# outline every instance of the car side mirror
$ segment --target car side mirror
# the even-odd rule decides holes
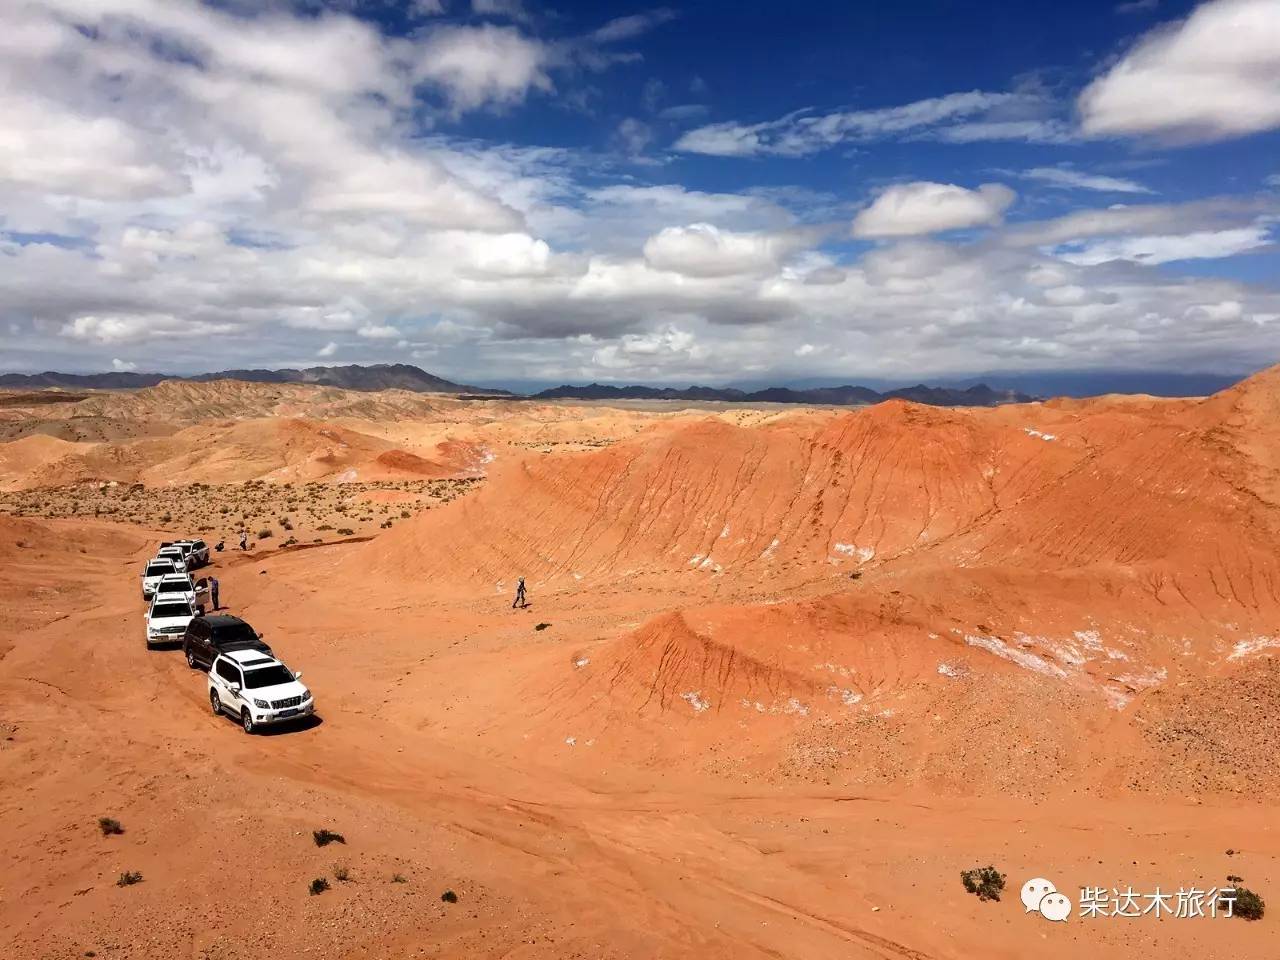
[[[239,683],[234,683],[230,685],[230,691],[234,694],[239,694],[241,691],[241,687]]]
[[[294,673],[294,681],[300,681],[302,677],[302,671],[298,671]]]

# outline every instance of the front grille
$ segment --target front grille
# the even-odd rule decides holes
[[[302,701],[301,696],[297,696],[274,701],[271,704],[272,708],[277,710],[287,708],[298,706]]]
[[[184,633],[186,628],[180,625],[161,627],[159,632],[166,634],[180,634]]]

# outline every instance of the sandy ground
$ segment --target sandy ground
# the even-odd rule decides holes
[[[1021,883],[1043,875],[1076,902],[1083,886],[1169,892],[1241,884],[1274,901],[1280,867],[1275,811],[1280,705],[1272,463],[1276,387],[1269,378],[1204,403],[1107,401],[945,412],[895,404],[863,412],[640,412],[416,409],[386,417],[392,399],[317,391],[307,437],[333,428],[328,411],[372,403],[377,415],[342,427],[385,442],[333,465],[328,441],[283,455],[267,442],[250,468],[209,475],[223,504],[284,495],[283,460],[331,494],[390,450],[432,461],[467,490],[446,504],[391,484],[359,490],[360,499],[396,509],[396,524],[356,537],[282,547],[280,536],[214,560],[225,604],[255,625],[317,694],[318,720],[253,738],[208,710],[204,677],[173,651],[145,650],[137,570],[170,525],[89,514],[0,516],[0,956],[11,957],[876,957],[1275,957],[1274,918],[1072,917],[1056,925],[1022,908]],[[87,476],[85,462],[154,467],[128,434],[6,473],[12,497],[129,483],[146,503],[178,489],[122,476]],[[214,403],[223,435],[271,421],[277,398],[242,392]],[[1008,878],[998,903],[965,893],[959,872],[992,863]],[[216,438],[185,469],[230,461]],[[511,610],[514,576],[528,577],[531,606]],[[346,842],[315,846],[318,828],[341,832]],[[102,816],[118,819],[125,832],[104,837]],[[44,403],[26,425],[54,423]],[[197,413],[182,430],[211,430]]]

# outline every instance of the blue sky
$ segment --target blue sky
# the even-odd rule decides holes
[[[0,0],[8,37],[0,40],[0,100],[10,137],[0,145],[0,370],[199,369],[405,360],[469,382],[911,380],[1078,370],[1246,373],[1280,357],[1280,256],[1280,3],[1270,0],[1105,3],[693,4],[655,6],[462,0],[207,4],[189,0]]]

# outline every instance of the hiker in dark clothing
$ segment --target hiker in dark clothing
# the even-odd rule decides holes
[[[219,582],[216,577],[209,577],[209,583],[211,594],[211,599],[213,610],[216,611],[220,609],[219,592]]]
[[[215,547],[216,552],[223,552],[225,546],[224,541],[220,539]]]
[[[512,605],[512,610],[518,606],[527,607],[525,579],[522,576],[518,581],[515,599]]]

